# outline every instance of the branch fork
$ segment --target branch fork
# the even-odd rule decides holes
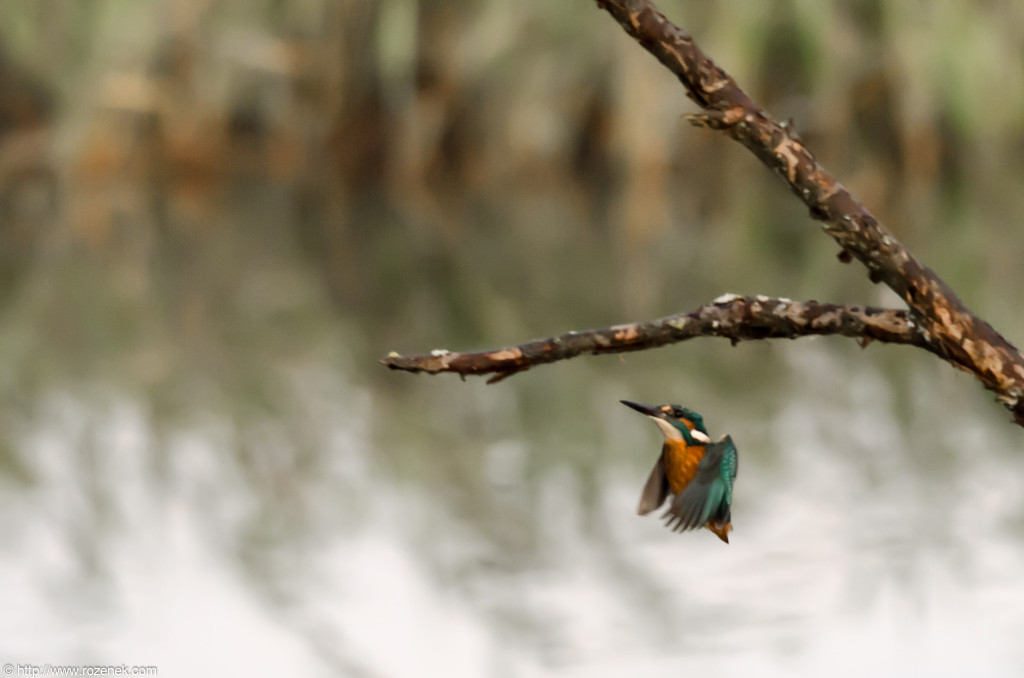
[[[871,282],[887,284],[907,305],[910,311],[727,295],[687,313],[654,320],[566,334],[506,348],[470,353],[440,351],[414,356],[390,355],[381,361],[391,369],[429,373],[492,374],[489,384],[535,366],[587,354],[615,353],[652,348],[701,336],[726,337],[734,343],[748,340],[834,334],[855,338],[864,346],[872,340],[917,346],[976,376],[1012,414],[1014,422],[1024,427],[1024,355],[987,323],[972,313],[938,275],[923,265],[813,157],[789,123],[777,122],[746,95],[734,80],[701,51],[691,37],[661,14],[650,0],[597,0],[597,6],[612,15],[629,35],[674,73],[702,112],[685,116],[692,125],[721,131],[743,145],[773,171],[808,208],[811,215],[840,246],[839,260],[847,264],[855,258],[865,266]]]

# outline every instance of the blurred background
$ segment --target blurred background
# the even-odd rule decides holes
[[[742,344],[705,340],[638,354],[580,359],[531,371],[500,383],[391,373],[376,362],[389,351],[472,350],[687,310],[727,292],[898,306],[899,300],[848,264],[782,184],[734,142],[682,121],[694,109],[675,80],[590,1],[231,0],[0,2],[0,592],[0,662],[155,665],[163,676],[650,676],[712,669],[718,676],[1019,675],[1024,665],[1024,467],[1020,431],[974,380],[921,351],[834,339]],[[1019,346],[1024,158],[1024,4],[862,0],[662,1],[660,6],[777,119],[789,119],[820,159],[977,312]],[[679,536],[634,513],[640,490],[661,445],[657,429],[617,401],[679,402],[703,413],[713,435],[730,432],[742,451],[731,546],[705,531]]]

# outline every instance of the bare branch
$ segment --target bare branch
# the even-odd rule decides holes
[[[795,338],[814,335],[839,335],[859,339],[863,347],[872,340],[888,343],[905,344],[933,350],[920,329],[903,310],[795,301],[764,297],[741,297],[726,295],[689,313],[682,313],[654,320],[583,331],[527,342],[522,345],[472,353],[458,353],[440,349],[424,355],[404,356],[393,353],[380,362],[392,369],[428,373],[451,372],[462,376],[492,374],[489,384],[535,366],[569,359],[584,354],[620,353],[658,347],[698,337],[720,337],[729,339],[734,345],[741,341],[774,338]]]
[[[437,351],[416,357],[393,354],[382,361],[387,367],[415,372],[473,374],[495,374],[490,383],[537,365],[568,359],[581,354],[616,353],[651,348],[700,336],[724,336],[736,343],[742,340],[832,334],[914,345],[927,350],[959,368],[974,374],[1013,415],[1015,422],[1024,427],[1024,355],[984,321],[974,315],[935,273],[923,265],[818,162],[788,124],[777,122],[751,100],[730,77],[699,49],[692,38],[660,14],[650,0],[596,0],[598,7],[607,10],[627,32],[679,78],[690,96],[705,112],[687,117],[696,126],[722,131],[749,149],[787,184],[842,249],[838,258],[845,263],[857,258],[867,269],[872,283],[884,282],[908,304],[909,312],[762,298],[728,298],[702,307],[695,312],[647,322],[567,334],[500,350],[472,353]]]
[[[924,266],[826,170],[820,166],[789,125],[776,122],[739,88],[734,80],[700,50],[689,35],[667,20],[649,0],[597,0],[598,7],[607,10],[633,38],[679,78],[690,96],[706,113],[688,117],[693,124],[722,131],[745,146],[787,183],[793,192],[809,207],[811,217],[822,222],[825,231],[842,247],[842,260],[849,260],[850,254],[865,265],[872,282],[884,282],[907,303],[928,344],[929,350],[955,365],[974,374],[1014,414],[1014,421],[1024,427],[1024,356],[987,323],[975,316],[934,272]]]

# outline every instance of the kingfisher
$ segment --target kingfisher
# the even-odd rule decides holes
[[[622,399],[623,404],[649,417],[657,424],[665,439],[662,451],[644,487],[638,509],[639,515],[646,515],[662,506],[670,491],[673,498],[664,516],[666,526],[675,531],[685,531],[705,526],[727,544],[731,524],[731,505],[733,488],[738,466],[738,452],[730,436],[726,435],[716,442],[712,442],[700,414],[690,409],[673,404],[650,406]]]

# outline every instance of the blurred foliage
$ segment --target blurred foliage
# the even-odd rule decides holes
[[[206,410],[225,411],[242,422],[225,434],[241,473],[270,497],[254,525],[284,532],[272,508],[304,503],[281,477],[316,478],[329,464],[308,424],[311,363],[373,388],[379,462],[395,475],[442,489],[456,514],[539,512],[543,487],[535,480],[570,463],[584,499],[597,493],[609,442],[621,438],[599,412],[634,389],[701,395],[716,424],[741,407],[750,437],[772,419],[778,391],[750,385],[786,382],[791,366],[771,348],[696,344],[629,359],[629,373],[616,371],[618,357],[579,361],[520,379],[515,389],[489,390],[480,383],[392,378],[374,360],[392,349],[475,348],[681,311],[728,292],[864,303],[897,303],[857,267],[838,264],[837,249],[772,175],[728,139],[687,126],[680,116],[694,109],[679,85],[590,1],[415,0],[167,0],[163,2],[0,2],[0,358],[0,389],[8,429],[30,414],[32,395],[57,383],[108,381],[142,391],[157,421],[203,420]],[[789,119],[820,159],[922,259],[1009,338],[1024,336],[1014,291],[1023,287],[1020,177],[1024,175],[1024,5],[1014,2],[749,0],[691,3],[665,1],[659,5],[776,118]],[[894,373],[899,394],[915,365],[946,370],[929,358],[872,346],[870,357]],[[487,471],[491,463],[532,480],[516,501],[504,501]],[[540,520],[506,521],[493,538],[529,544]],[[513,442],[523,429],[550,455],[525,453]],[[835,349],[850,362],[863,359],[853,346]],[[444,451],[425,457],[418,442]]]
[[[42,252],[84,253],[136,267],[140,280],[155,278],[154,259],[171,278],[203,258],[220,270],[226,262],[206,253],[212,239],[276,238],[317,271],[317,285],[337,308],[374,321],[389,346],[403,336],[487,338],[576,324],[602,322],[603,298],[614,297],[618,318],[684,308],[726,289],[847,300],[874,296],[858,271],[830,276],[829,243],[808,236],[801,208],[751,159],[716,136],[686,128],[679,116],[692,108],[669,76],[589,3],[412,1],[235,3],[204,0],[142,4],[110,0],[96,3],[37,2],[0,4],[6,110],[0,112],[0,179],[4,188],[5,288],[15,288]],[[1009,2],[970,7],[944,2],[732,2],[701,6],[665,1],[662,7],[779,119],[790,118],[822,159],[926,261],[931,263],[984,312],[1009,315],[1001,290],[1020,288],[1010,216],[1018,212],[1013,184],[1021,172],[1024,10]],[[267,190],[279,203],[250,221],[224,216]],[[228,256],[230,278],[247,262]],[[750,279],[721,273],[752,269]]]

